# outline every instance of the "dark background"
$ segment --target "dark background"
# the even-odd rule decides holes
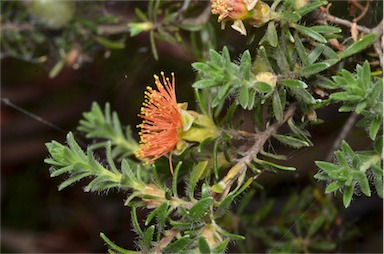
[[[99,193],[83,193],[81,182],[60,192],[56,189],[62,178],[50,179],[49,174],[49,166],[42,161],[48,156],[45,143],[54,140],[64,143],[67,131],[74,131],[77,140],[88,142],[83,135],[75,130],[83,112],[88,111],[93,101],[97,101],[101,105],[110,101],[112,109],[118,113],[122,123],[134,127],[139,121],[137,114],[143,99],[143,93],[147,85],[153,85],[153,74],[175,72],[178,101],[188,101],[191,108],[195,108],[191,85],[196,77],[190,64],[196,60],[191,52],[185,51],[181,46],[158,42],[160,61],[153,60],[149,45],[148,36],[143,34],[136,37],[127,39],[125,50],[113,50],[108,58],[104,57],[105,50],[100,48],[92,62],[77,70],[67,67],[53,80],[48,77],[49,66],[38,65],[11,58],[1,59],[1,98],[8,98],[11,102],[42,120],[38,120],[2,102],[1,111],[1,252],[22,252],[27,253],[58,252],[106,252],[106,247],[98,236],[101,231],[123,247],[134,249],[133,245],[136,236],[132,231],[129,208],[122,206],[127,194],[115,190]],[[314,147],[298,151],[287,163],[298,168],[298,172],[273,175],[264,175],[259,179],[268,194],[284,198],[287,192],[297,192],[310,183],[310,178],[317,170],[312,161],[325,159],[349,114],[337,112],[337,107],[328,107],[317,111],[318,117],[325,120],[324,124],[312,127],[310,131],[313,137]],[[340,211],[347,222],[357,229],[356,238],[344,244],[343,252],[382,252],[382,221],[383,205],[382,200],[374,193],[372,198],[355,197],[350,208]],[[244,38],[229,28],[224,31],[218,30],[218,50],[225,44],[229,47],[232,57],[236,59],[246,48],[255,49],[257,44],[246,45]],[[347,140],[354,150],[362,150],[371,148],[364,131],[353,129],[349,134]],[[367,25],[376,22],[373,17],[365,21]],[[340,12],[345,13],[345,5],[340,5]],[[277,150],[287,149],[275,144]],[[138,214],[144,218],[145,210]],[[285,186],[284,191],[278,186]],[[348,17],[347,13],[340,16]]]

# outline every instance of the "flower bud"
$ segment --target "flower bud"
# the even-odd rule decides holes
[[[248,24],[250,24],[256,27],[259,27],[263,25],[269,21],[271,19],[270,14],[271,14],[269,5],[263,2],[259,1],[257,3],[252,11],[252,14]]]
[[[317,120],[317,115],[315,110],[311,109],[307,112],[307,116],[306,114],[308,120],[312,122],[313,121]]]
[[[308,4],[309,2],[309,0],[298,0],[294,1],[294,7],[296,10],[301,8]]]
[[[257,81],[266,83],[270,85],[273,89],[276,86],[277,76],[270,72],[261,72],[256,75],[256,77]]]
[[[58,29],[63,27],[68,24],[73,17],[75,13],[75,5],[73,1],[69,0],[65,1],[53,0],[31,0],[33,1],[26,2],[27,8],[32,15],[42,24],[47,27],[53,29]]]

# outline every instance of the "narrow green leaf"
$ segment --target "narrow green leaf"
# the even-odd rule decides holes
[[[211,252],[211,251],[210,247],[208,243],[204,237],[200,237],[198,241],[199,250],[201,254],[210,254]]]
[[[157,210],[156,216],[157,224],[159,228],[159,233],[158,237],[159,237],[161,233],[165,226],[166,221],[168,217],[168,202],[165,202],[155,210]]]
[[[272,136],[281,142],[289,146],[296,148],[307,147],[311,146],[308,142],[300,139],[289,136],[277,134],[275,134]]]
[[[238,96],[240,104],[241,105],[243,109],[246,109],[248,104],[249,97],[249,93],[248,88],[244,85],[243,85],[240,90],[239,97]]]
[[[131,217],[132,223],[136,231],[140,236],[142,239],[143,235],[143,232],[139,224],[136,211],[136,207],[132,207],[131,213]]]
[[[190,197],[192,197],[195,189],[195,187],[200,178],[204,175],[205,170],[208,164],[208,160],[204,161],[199,162],[196,166],[195,165],[190,175],[188,191],[190,195]]]
[[[87,161],[87,157],[83,150],[81,148],[76,141],[74,137],[72,132],[69,132],[66,137],[67,141],[68,144],[70,148],[79,160],[83,161]]]
[[[73,169],[73,165],[71,165],[64,167],[60,168],[50,167],[52,168],[51,172],[50,177],[55,177],[65,173],[70,173]],[[50,165],[54,165],[55,161],[52,162],[54,163],[49,163],[50,161],[50,160],[45,159],[44,162],[47,163],[52,164]]]
[[[294,34],[295,46],[296,50],[304,66],[309,65],[309,62],[308,55],[304,46],[302,42],[300,37],[299,37],[297,33]]]
[[[239,68],[239,72],[245,80],[249,80],[251,73],[251,56],[249,50],[246,50],[242,55]]]
[[[239,190],[238,189],[234,195],[236,198],[239,195],[248,188],[251,183],[253,182],[254,178],[255,177],[250,177],[241,187]]]
[[[241,235],[235,234],[230,233],[224,230],[220,230],[220,234],[221,233],[226,236],[235,240],[245,240],[245,237]]]
[[[340,58],[345,58],[353,55],[358,53],[366,48],[374,42],[377,36],[376,34],[369,34],[365,36],[352,44],[350,46],[340,53]]]
[[[272,104],[273,108],[274,115],[276,119],[278,122],[282,121],[283,117],[283,109],[282,104],[280,98],[280,94],[279,96],[278,90],[275,90],[273,94]]]
[[[359,75],[361,78],[361,84],[364,85],[365,88],[369,86],[370,83],[371,85],[371,73],[370,66],[367,60],[363,63],[361,75]]]
[[[304,35],[305,35],[313,39],[322,43],[327,43],[327,40],[319,33],[310,28],[296,24],[294,24],[293,27],[297,30]]]
[[[97,177],[88,184],[84,189],[85,192],[94,191],[98,191],[104,189],[108,189],[112,187],[118,187],[119,185],[119,183],[112,180],[111,180],[110,176],[106,175],[102,175]]]
[[[301,18],[300,14],[296,13],[298,12],[284,11],[280,11],[282,12],[277,12],[278,15],[277,18],[279,20],[290,22],[292,22],[294,23],[300,20]]]
[[[268,71],[273,72],[273,69],[269,60],[267,52],[264,46],[260,46],[258,50],[258,57],[260,57],[261,61],[258,62],[263,66],[260,67],[263,67],[263,70],[259,70],[261,71],[264,71],[264,69],[267,69]],[[258,59],[259,58],[255,59],[258,60]],[[253,67],[255,67],[254,65]]]
[[[145,226],[148,226],[156,215],[161,206],[157,208],[152,211],[150,212],[152,213],[149,213],[145,221]],[[165,203],[161,204],[163,205],[167,204]]]
[[[349,206],[352,199],[354,188],[355,183],[351,183],[353,184],[349,186],[345,186],[343,195],[343,203],[345,208],[347,208]]]
[[[96,36],[95,40],[100,44],[105,47],[112,49],[121,49],[125,48],[125,43],[122,41],[113,41],[108,39],[104,37],[98,36]]]
[[[109,247],[114,250],[120,253],[125,254],[136,254],[139,252],[129,250],[122,248],[111,241],[105,234],[101,232],[100,235],[100,236]]]
[[[326,194],[331,193],[337,190],[344,185],[344,182],[335,181],[331,183],[326,187],[325,192]]]
[[[155,230],[155,225],[152,225],[144,232],[143,237],[141,240],[144,244],[146,246],[151,247],[152,245],[153,238]]]
[[[283,155],[274,154],[266,152],[263,150],[259,152],[261,153],[260,154],[264,155],[264,156],[278,160],[287,160],[287,156]]]
[[[178,197],[178,193],[177,189],[178,179],[179,170],[182,164],[182,161],[179,161],[177,165],[174,172],[172,182],[172,187],[173,195],[176,197]]]
[[[356,95],[352,95],[347,92],[335,92],[337,93],[332,93],[330,96],[331,99],[338,101],[359,101],[361,98],[361,96]]]
[[[213,63],[219,66],[222,64],[222,60],[221,56],[218,52],[213,49],[210,49],[209,52],[210,58]]]
[[[356,106],[355,110],[357,114],[361,114],[366,107],[367,105],[367,101],[364,100],[364,101],[359,102]]]
[[[338,54],[331,48],[323,44],[324,46],[323,55],[327,57],[327,58],[338,59],[336,60],[340,61],[340,58]]]
[[[336,27],[328,25],[316,25],[318,26],[313,26],[309,28],[315,31],[315,32],[322,33],[341,33],[342,31],[343,30],[338,27]]]
[[[212,197],[208,197],[200,200],[200,201],[193,205],[189,211],[189,215],[192,219],[196,221],[200,219],[207,213],[209,208],[212,204],[213,203],[213,199]]]
[[[273,87],[270,84],[263,82],[258,81],[253,84],[255,89],[256,90],[261,93],[268,93],[272,91],[273,91]]]
[[[268,23],[267,34],[267,38],[269,43],[272,47],[276,47],[278,43],[278,39],[277,32],[275,27],[275,23],[272,21]]]
[[[254,108],[256,94],[256,90],[254,89],[250,89],[249,92],[248,108],[250,110]]]
[[[322,62],[315,63],[308,65],[304,67],[299,71],[299,75],[307,77],[318,73],[325,70],[339,61],[338,59],[329,59]]]
[[[374,148],[375,150],[378,154],[382,154],[383,150],[383,142],[384,144],[383,139],[384,139],[383,136],[380,136],[376,139],[375,140]]]
[[[155,34],[153,30],[152,29],[149,33],[150,43],[153,56],[155,60],[158,60],[159,59],[158,52],[156,47],[155,38]]]
[[[88,172],[85,172],[81,173],[70,176],[70,178],[66,180],[59,185],[58,190],[60,191],[72,184],[90,175],[92,173]]]
[[[375,140],[376,136],[382,125],[383,120],[382,115],[378,115],[374,117],[369,127],[369,135],[372,140]]]
[[[217,156],[219,143],[219,139],[216,139],[216,140],[214,144],[213,153],[213,167],[215,179],[218,180],[219,176],[219,172]]]
[[[215,210],[214,215],[217,218],[219,218],[225,214],[229,209],[232,204],[233,200],[234,200],[235,196],[230,194],[222,201],[221,202],[217,209]]]
[[[196,82],[192,85],[193,88],[198,89],[203,89],[212,87],[219,86],[222,84],[216,81],[217,80],[208,79],[204,79]]]
[[[337,246],[336,243],[327,241],[313,241],[315,242],[311,242],[310,247],[316,250],[325,251],[330,251],[334,250]]]
[[[290,88],[297,89],[299,88],[304,89],[308,87],[306,83],[300,80],[292,79],[288,79],[286,80],[282,83],[285,87],[286,86]]]
[[[64,67],[66,63],[66,58],[64,57],[60,59],[53,67],[50,71],[48,75],[51,79],[55,78],[61,71]]]
[[[308,56],[309,62],[311,64],[315,63],[323,52],[325,47],[324,44],[318,43],[315,48],[312,49]]]
[[[215,253],[221,253],[225,252],[225,250],[227,246],[230,241],[230,240],[231,239],[227,238],[225,239],[215,247],[212,251]]]
[[[231,68],[231,61],[229,51],[227,47],[225,46],[224,46],[221,54],[222,54],[223,67],[227,68],[227,70],[230,70]]]
[[[383,177],[381,176],[375,176],[374,179],[374,183],[376,191],[379,197],[383,198],[384,195],[383,190]]]
[[[366,174],[363,172],[359,172],[361,171],[354,173],[354,178],[358,181],[359,185],[360,188],[365,195],[369,197],[371,196],[371,191],[370,189],[368,180]]]
[[[163,249],[164,252],[167,253],[177,253],[181,251],[187,247],[191,241],[192,240],[188,237],[190,236],[185,236],[173,242]]]
[[[302,16],[303,16],[312,11],[320,7],[321,6],[325,5],[329,2],[327,1],[313,1],[315,2],[310,2],[310,3],[305,5],[299,9],[295,11],[297,13]]]
[[[287,171],[295,171],[296,169],[297,168],[286,166],[280,165],[267,161],[258,159],[256,160],[255,161],[255,162],[271,166],[277,169]]]

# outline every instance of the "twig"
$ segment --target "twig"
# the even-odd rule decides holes
[[[154,248],[153,253],[162,253],[162,249],[166,247],[173,239],[178,233],[179,235],[179,230],[174,228],[168,231],[167,232],[166,236],[161,239],[160,242],[157,243]]]
[[[366,34],[370,34],[373,33],[377,35],[377,37],[373,45],[375,51],[378,56],[380,61],[380,64],[383,68],[383,49],[381,41],[383,33],[383,20],[381,20],[379,24],[375,27],[371,28],[368,28],[364,26],[358,25],[356,23],[340,18],[334,16],[330,14],[328,10],[329,6],[326,8],[322,8],[324,9],[320,10],[321,14],[317,13],[316,15],[318,19],[317,22],[320,23],[326,23],[326,21],[329,21],[339,25],[345,26],[349,28],[355,27],[357,30]]]
[[[219,195],[219,199],[227,194],[235,180],[245,173],[245,171],[252,160],[256,158],[256,157],[263,148],[265,144],[272,135],[276,133],[279,128],[289,119],[292,117],[296,109],[296,104],[292,104],[287,110],[284,114],[283,121],[277,122],[270,126],[264,131],[253,135],[253,138],[255,142],[248,152],[245,156],[238,160],[237,164],[233,167],[237,167],[238,171],[235,176],[226,181],[225,186],[225,191]],[[255,179],[261,174],[257,174],[254,178]],[[218,195],[212,194],[212,196],[216,197]],[[228,175],[223,178],[223,179],[228,178]],[[224,181],[226,180],[221,180]]]
[[[358,114],[356,112],[352,112],[347,120],[344,125],[338,136],[334,142],[330,151],[327,156],[325,160],[327,161],[331,161],[333,159],[333,155],[334,153],[339,147],[342,141],[343,140],[344,140],[349,132],[353,127],[354,126],[356,121],[357,121]]]
[[[130,28],[126,25],[128,24],[119,24],[115,25],[99,25],[97,28],[98,32],[103,35],[108,35],[121,34],[128,33],[130,32]]]
[[[247,164],[251,162],[263,148],[265,146],[264,145],[271,136],[276,133],[276,132],[286,121],[292,117],[296,109],[296,104],[292,104],[287,110],[284,114],[282,121],[274,123],[274,124],[269,127],[264,131],[255,135],[255,141],[256,141],[252,148],[249,150],[248,154],[238,161]]]
[[[366,14],[368,10],[370,5],[370,1],[367,1],[367,2],[364,8],[360,14],[357,18],[353,19],[353,22],[356,23],[362,19]]]

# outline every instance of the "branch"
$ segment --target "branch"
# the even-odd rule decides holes
[[[284,114],[283,121],[277,122],[270,126],[264,131],[253,135],[252,136],[255,142],[246,155],[240,159],[238,161],[235,166],[232,167],[224,178],[219,182],[225,184],[225,190],[220,194],[214,192],[210,195],[219,199],[220,199],[226,196],[231,188],[232,185],[235,181],[237,179],[244,174],[247,169],[249,163],[254,159],[255,159],[259,152],[263,149],[264,145],[272,135],[276,133],[279,128],[289,119],[292,117],[296,109],[296,104],[291,104]],[[258,174],[253,178],[255,179],[261,174]],[[243,136],[243,134],[240,135]]]
[[[373,44],[374,49],[379,58],[380,62],[380,65],[383,66],[383,49],[381,41],[383,33],[383,20],[380,21],[378,25],[372,28],[368,28],[364,26],[358,25],[354,22],[340,18],[334,16],[330,14],[328,10],[330,6],[329,4],[327,8],[325,8],[321,9],[314,13],[314,16],[316,16],[317,22],[322,24],[327,23],[327,21],[350,28],[356,28],[357,30],[366,34],[370,34],[372,33],[377,34],[377,38]]]
[[[248,154],[239,160],[240,163],[248,164],[249,163],[256,157],[259,152],[263,149],[264,145],[271,136],[276,133],[276,132],[286,121],[292,117],[296,109],[296,104],[292,104],[287,110],[284,114],[282,121],[274,123],[274,124],[269,127],[264,131],[255,135],[255,139],[256,141],[252,148],[249,150]]]

